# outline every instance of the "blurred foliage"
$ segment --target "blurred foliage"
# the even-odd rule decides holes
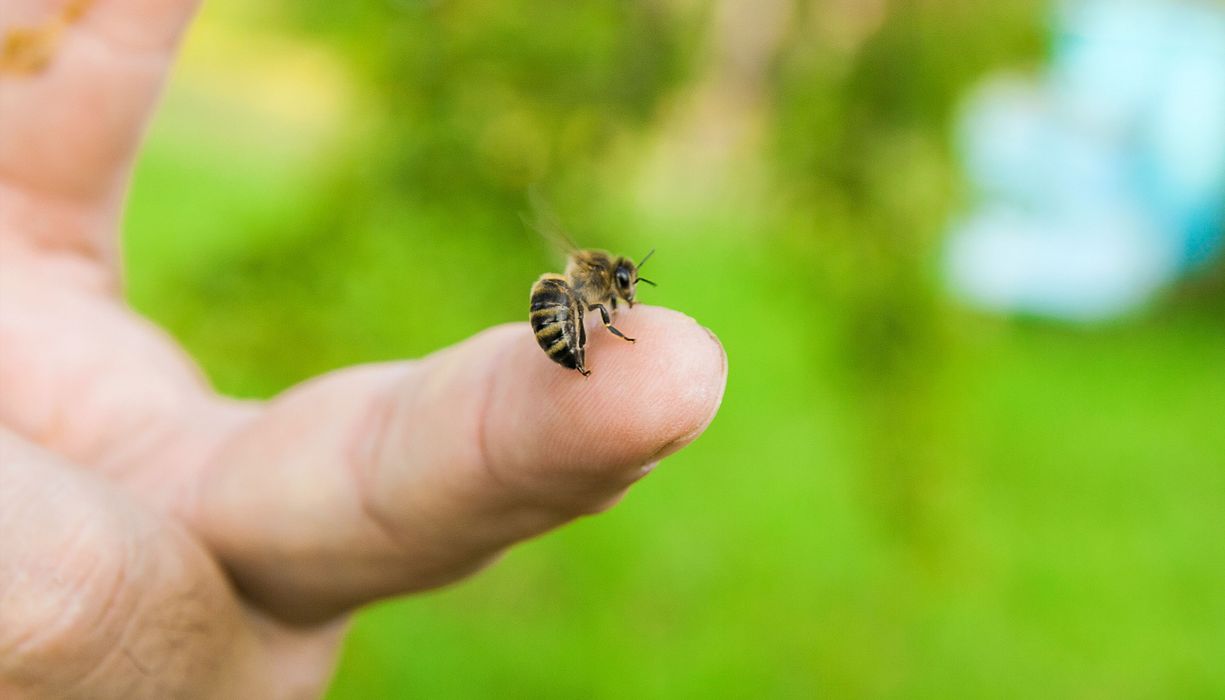
[[[526,186],[541,186],[582,243],[636,254],[657,247],[650,300],[687,311],[721,335],[732,365],[724,409],[706,436],[667,463],[614,511],[523,546],[478,579],[432,595],[381,604],[358,617],[330,697],[959,697],[1004,696],[1207,697],[1225,694],[1225,547],[1218,524],[1225,509],[1225,391],[1219,270],[1129,322],[1087,330],[971,315],[944,300],[932,265],[946,217],[961,193],[945,135],[961,91],[987,70],[1032,67],[1043,55],[1042,8],[1031,2],[605,0],[527,3],[405,0],[360,3],[210,1],[194,31],[138,169],[126,226],[129,298],[188,345],[224,392],[266,397],[312,374],[356,362],[423,355],[494,323],[523,319],[530,281],[560,262],[519,221]]]

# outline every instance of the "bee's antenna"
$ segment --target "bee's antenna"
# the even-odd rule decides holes
[[[637,264],[637,268],[641,268],[650,258],[654,253],[656,249],[651,249],[645,257]]]
[[[654,282],[646,278],[638,277],[636,281],[645,283],[650,285],[654,287],[659,285]]]

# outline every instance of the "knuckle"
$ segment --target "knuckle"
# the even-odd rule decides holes
[[[89,514],[59,536],[39,543],[41,551],[19,552],[20,561],[6,563],[0,593],[3,622],[0,626],[0,677],[11,683],[56,693],[65,692],[78,680],[85,677],[110,654],[125,625],[134,601],[122,593],[129,575],[130,543],[114,518],[100,512]],[[56,688],[44,688],[54,677]]]

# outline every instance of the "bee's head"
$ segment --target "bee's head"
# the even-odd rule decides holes
[[[633,306],[637,282],[643,282],[654,286],[655,283],[639,276],[638,271],[653,253],[653,249],[637,264],[627,258],[622,257],[617,259],[613,272],[613,279],[618,296],[625,300],[629,306]]]

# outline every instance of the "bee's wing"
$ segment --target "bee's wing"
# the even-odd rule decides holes
[[[559,249],[568,256],[580,251],[579,247],[569,236],[556,213],[536,188],[532,187],[528,191],[528,197],[531,213],[521,213],[521,217],[527,227],[534,230],[554,247]]]

